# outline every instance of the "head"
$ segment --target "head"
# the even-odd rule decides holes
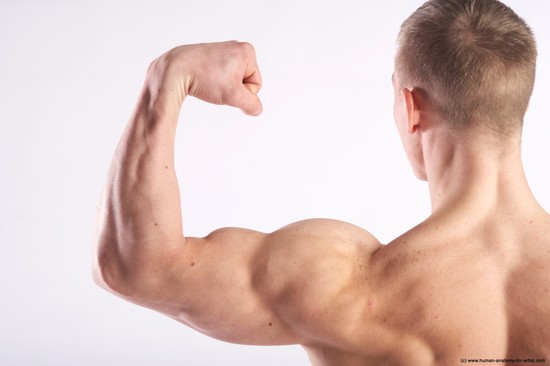
[[[534,37],[528,25],[511,9],[497,0],[429,0],[403,22],[398,38],[398,47],[395,62],[395,74],[396,102],[401,98],[407,98],[407,91],[412,91],[427,105],[451,133],[460,134],[472,131],[486,134],[497,140],[507,140],[520,137],[524,117],[534,85],[537,50]]]

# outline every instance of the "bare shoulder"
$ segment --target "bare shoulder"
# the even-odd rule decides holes
[[[306,339],[315,338],[325,344],[337,345],[348,336],[342,333],[341,324],[366,324],[362,317],[368,307],[370,292],[367,278],[372,256],[382,246],[378,240],[366,230],[352,224],[336,220],[320,219],[311,219],[294,223],[284,227],[269,235],[265,244],[269,249],[265,251],[266,255],[259,261],[263,264],[261,269],[262,273],[255,277],[265,279],[257,284],[258,291],[263,293],[283,319],[294,327]]]
[[[283,268],[287,276],[275,276],[286,283],[294,285],[298,283],[297,278],[303,277],[305,273],[315,274],[315,280],[320,283],[323,276],[331,276],[334,283],[339,276],[338,272],[351,270],[356,263],[362,268],[367,266],[372,256],[381,246],[380,242],[367,231],[355,225],[337,220],[325,219],[311,219],[293,223],[278,230],[267,236],[265,244],[267,248],[264,252],[267,256],[263,261],[266,266],[266,270],[275,269],[279,271]]]
[[[364,229],[353,224],[337,220],[329,219],[310,219],[299,221],[286,226],[271,234],[271,239],[280,244],[284,243],[288,243],[308,245],[333,245],[340,248],[349,247],[356,247],[362,250],[377,250],[381,245],[379,241],[370,233]]]

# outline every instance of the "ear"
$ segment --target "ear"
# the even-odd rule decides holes
[[[405,107],[406,111],[407,125],[407,132],[412,134],[416,132],[420,125],[420,112],[417,93],[413,89],[412,91],[407,88],[403,88],[401,93]]]

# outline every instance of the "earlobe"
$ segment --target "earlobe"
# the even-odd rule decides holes
[[[403,88],[401,93],[405,107],[406,111],[407,127],[407,132],[412,134],[416,132],[420,125],[420,115],[419,108],[418,104],[415,99],[414,91],[412,91],[407,88]]]

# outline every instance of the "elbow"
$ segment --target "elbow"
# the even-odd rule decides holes
[[[158,288],[159,283],[153,281],[158,277],[143,268],[148,267],[138,263],[123,261],[117,251],[105,250],[98,250],[94,257],[91,270],[94,282],[100,287],[117,296],[132,302],[140,303],[143,299],[147,298],[151,289]]]
[[[135,292],[132,288],[131,278],[127,275],[132,272],[130,268],[123,263],[113,246],[101,245],[103,243],[99,243],[92,259],[91,272],[93,281],[100,287],[117,296],[127,298],[132,296]]]
[[[115,295],[130,301],[135,302],[147,297],[161,285],[164,278],[166,268],[164,259],[168,256],[164,255],[151,256],[151,251],[137,250],[144,246],[131,240],[136,235],[127,235],[123,233],[118,233],[115,225],[101,227],[96,236],[91,268],[92,279],[100,287]],[[118,240],[122,236],[126,241]]]
[[[126,286],[124,283],[123,277],[120,275],[121,271],[120,266],[112,257],[103,251],[97,250],[92,260],[91,271],[92,278],[96,285],[110,292],[121,296]]]
[[[110,216],[110,211],[105,208],[97,211],[94,236],[92,239],[92,253],[90,270],[92,278],[96,285],[114,294],[119,294],[124,287],[121,274],[122,270],[117,240],[116,239],[117,235],[115,222],[112,213]],[[102,196],[103,206],[108,206],[106,202],[106,190],[104,189]]]
[[[91,275],[94,282],[100,287],[115,295],[122,297],[127,297],[130,293],[130,279],[127,273],[131,273],[131,267],[124,263],[119,248],[119,244],[112,230],[108,230],[103,227],[96,232],[91,265]]]
[[[121,292],[122,287],[119,283],[115,283],[111,278],[105,275],[105,268],[100,266],[97,262],[94,262],[91,267],[91,274],[93,282],[98,286],[103,289],[115,295],[120,296],[122,295]]]

